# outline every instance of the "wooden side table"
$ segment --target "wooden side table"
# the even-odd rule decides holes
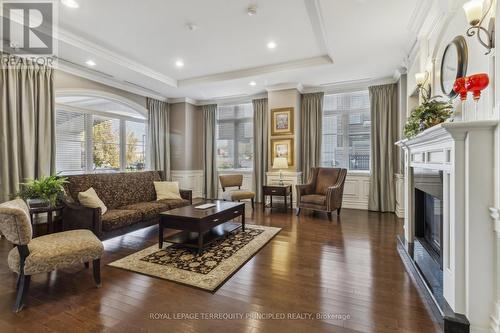
[[[64,207],[65,206],[59,205],[53,207],[52,206],[46,207],[29,207],[29,211],[31,220],[31,223],[34,227],[34,215],[37,214],[46,213],[47,215],[47,234],[53,233],[54,231],[54,222],[62,220],[62,211]],[[54,213],[56,213],[55,220],[54,217]]]
[[[263,185],[263,196],[262,200],[263,204],[263,211],[267,207],[265,200],[266,196],[270,196],[270,203],[269,207],[273,209],[272,200],[273,196],[281,196],[284,198],[284,202],[285,212],[288,208],[287,200],[289,196],[290,208],[293,211],[293,203],[292,185],[290,184],[278,185],[280,184],[271,184],[269,185]]]

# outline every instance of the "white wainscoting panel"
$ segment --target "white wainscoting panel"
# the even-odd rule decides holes
[[[204,175],[203,170],[171,170],[171,180],[179,182],[180,189],[188,189],[193,191],[193,198],[203,198],[203,181]]]
[[[396,209],[395,214],[396,214],[398,218],[404,218],[404,175],[402,174],[395,174],[396,200]]]
[[[366,210],[368,209],[368,200],[370,185],[370,174],[365,172],[348,172],[344,186],[344,190],[342,208],[346,208]]]

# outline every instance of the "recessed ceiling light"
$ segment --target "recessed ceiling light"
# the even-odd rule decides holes
[[[249,84],[251,86],[256,86],[256,82],[254,81],[250,81]]]
[[[184,66],[184,62],[181,60],[177,60],[175,63],[176,67],[180,68]]]
[[[277,44],[273,41],[271,41],[267,43],[267,47],[270,49],[273,49],[277,47]]]
[[[92,60],[88,60],[84,63],[89,66],[92,67],[96,66],[96,63]]]
[[[249,16],[253,16],[257,14],[257,6],[255,5],[250,5],[247,9],[247,13]]]
[[[185,26],[188,31],[193,31],[197,30],[198,27],[197,26],[195,23],[187,23],[186,26]]]
[[[79,8],[79,4],[74,0],[61,0],[61,3],[66,6],[70,8]]]

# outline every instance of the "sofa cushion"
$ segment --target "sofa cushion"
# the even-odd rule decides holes
[[[130,210],[139,211],[142,215],[142,219],[150,219],[156,217],[160,212],[168,210],[169,206],[167,204],[159,202],[143,202],[121,207],[118,208],[121,210]]]
[[[56,233],[34,238],[28,245],[30,253],[25,262],[24,271],[26,275],[30,275],[48,272],[58,269],[64,268],[98,259],[102,256],[103,250],[103,245],[90,230],[74,230]],[[8,265],[12,271],[19,273],[20,261],[18,248],[14,248],[9,252],[8,259]]]
[[[303,195],[300,197],[300,201],[304,203],[312,204],[321,206],[325,206],[326,204],[326,196],[324,195],[315,194],[312,194],[308,195]]]
[[[165,210],[173,209],[190,205],[190,203],[188,200],[182,199],[163,199],[155,202],[160,203],[166,205],[168,208]]]
[[[102,228],[104,231],[108,231],[112,230],[139,222],[142,218],[141,212],[136,210],[110,209],[102,217]]]
[[[100,174],[94,174],[74,175],[68,176],[68,182],[65,186],[67,192],[76,202],[78,193],[85,191],[92,187],[100,198],[109,209],[115,209],[115,208],[141,202],[148,202],[156,200],[156,194],[153,182],[160,181],[160,175],[158,171],[145,171],[143,172],[131,172]]]
[[[315,193],[318,194],[326,195],[328,188],[329,187],[334,186],[338,178],[339,173],[341,169],[335,168],[319,168],[318,171],[316,182],[316,188]]]

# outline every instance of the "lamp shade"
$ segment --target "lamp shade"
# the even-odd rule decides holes
[[[275,157],[273,163],[273,169],[287,169],[288,167],[288,162],[287,158],[283,157]]]
[[[426,72],[418,72],[420,73],[416,73],[415,76],[416,83],[418,86],[422,86],[425,82],[427,79],[428,73]]]
[[[463,5],[463,8],[465,12],[468,21],[471,26],[475,26],[478,25],[482,17],[483,13],[483,1],[485,0],[470,0]]]

